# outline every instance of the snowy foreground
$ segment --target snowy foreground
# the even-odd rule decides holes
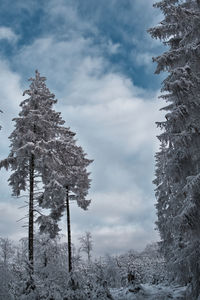
[[[172,286],[156,285],[142,284],[141,286],[141,290],[138,292],[133,292],[135,291],[130,288],[112,289],[110,291],[114,300],[141,300],[145,299],[152,300],[157,300],[178,299],[184,299],[184,295],[186,288],[187,287]]]

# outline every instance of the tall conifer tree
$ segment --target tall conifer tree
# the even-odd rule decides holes
[[[53,142],[54,146],[54,154],[57,159],[53,164],[53,171],[48,174],[45,178],[44,192],[40,198],[40,206],[43,208],[47,208],[51,210],[50,214],[47,216],[39,216],[37,221],[40,225],[41,232],[47,232],[51,234],[49,235],[53,237],[59,232],[58,222],[66,210],[67,218],[68,250],[68,262],[69,272],[72,272],[72,262],[71,239],[70,203],[71,201],[75,201],[79,207],[85,210],[87,209],[91,201],[86,199],[90,185],[89,173],[87,171],[87,166],[93,161],[86,158],[86,155],[81,147],[77,146],[73,137],[73,132],[68,135],[61,135],[60,138]]]
[[[161,39],[168,48],[166,52],[154,59],[157,63],[156,74],[166,70],[169,74],[163,83],[162,92],[166,92],[161,96],[168,104],[162,109],[167,112],[165,116],[166,120],[156,124],[164,131],[158,137],[161,142],[161,146],[160,150],[156,155],[156,177],[155,182],[156,186],[157,206],[157,210],[158,218],[157,225],[160,232],[162,243],[162,249],[167,260],[168,266],[178,280],[183,283],[190,283],[190,299],[196,299],[200,293],[200,177],[200,60],[200,37],[199,33],[200,25],[200,2],[196,0],[164,0],[155,4],[154,6],[161,9],[164,15],[164,20],[157,26],[149,30],[152,37]]]
[[[0,167],[11,168],[12,173],[9,179],[9,183],[12,187],[13,193],[14,196],[18,196],[23,192],[29,190],[29,197],[28,236],[28,246],[29,262],[33,267],[34,249],[34,212],[38,196],[37,192],[37,182],[36,178],[44,176],[44,172],[48,167],[49,153],[51,151],[49,142],[55,139],[59,134],[59,128],[61,128],[64,123],[59,113],[53,110],[53,105],[57,102],[54,96],[45,85],[45,77],[41,77],[38,71],[35,72],[35,78],[31,78],[30,88],[22,94],[30,96],[26,100],[22,101],[20,105],[22,109],[18,117],[13,119],[15,123],[15,128],[9,138],[11,141],[10,149],[11,148],[9,156],[4,160],[0,162]]]

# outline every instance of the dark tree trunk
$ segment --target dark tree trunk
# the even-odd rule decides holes
[[[29,262],[33,269],[33,261],[34,249],[33,245],[34,231],[34,155],[32,154],[30,159],[29,172],[30,193],[29,196],[29,221],[28,240],[28,246],[29,258]]]
[[[71,242],[71,234],[70,219],[70,215],[69,198],[69,188],[67,185],[66,190],[66,203],[67,219],[67,225],[68,241],[68,269],[70,273],[72,270],[72,259]]]
[[[48,260],[46,252],[44,254],[44,267],[46,267],[48,262]]]

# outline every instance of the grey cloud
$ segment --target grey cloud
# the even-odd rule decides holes
[[[127,191],[121,191],[121,193],[113,191],[112,192],[92,193],[91,195],[93,200],[89,209],[87,212],[80,211],[80,209],[73,205],[71,206],[72,224],[72,232],[73,240],[77,242],[79,236],[83,234],[84,231],[91,231],[95,242],[95,255],[101,255],[105,253],[120,253],[132,248],[133,247],[138,250],[144,248],[146,244],[158,238],[158,234],[154,230],[154,223],[155,215],[152,207],[154,202],[153,199],[147,199],[147,195],[145,196],[143,191],[139,190],[137,186],[133,186]],[[62,222],[63,232],[65,232],[66,223],[65,218]]]
[[[18,39],[18,37],[12,29],[8,27],[2,26],[0,26],[0,40],[7,40],[12,43],[15,43]]]
[[[0,202],[0,219],[1,217],[0,228],[1,236],[4,237],[8,237],[13,240],[17,241],[21,238],[27,235],[27,229],[26,229],[22,227],[24,223],[25,222],[17,222],[17,220],[19,220],[25,216],[23,215],[27,215],[25,209],[19,209],[20,204],[19,201],[13,199],[11,203],[7,198],[5,202]]]
[[[116,254],[123,253],[129,250],[133,249],[137,250],[141,250],[145,247],[146,243],[150,243],[153,239],[154,241],[158,238],[155,232],[150,232],[148,228],[147,231],[143,228],[131,225],[126,227],[120,226],[116,226],[112,228],[106,227],[108,228],[102,228],[96,232],[96,237],[95,239],[97,252],[99,255],[107,253],[113,254],[114,253]]]
[[[5,61],[0,60],[0,67],[1,71],[0,76],[0,98],[1,96],[0,109],[4,112],[0,116],[0,124],[2,128],[0,132],[1,146],[0,156],[2,160],[7,154],[9,142],[8,137],[13,129],[13,124],[12,119],[18,115],[19,109],[19,104],[23,99],[22,95],[22,91],[20,87],[20,77],[17,73],[13,73],[10,69],[8,65]]]

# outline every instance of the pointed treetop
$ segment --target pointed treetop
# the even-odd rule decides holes
[[[32,78],[32,77],[27,80],[30,81],[44,81],[42,82],[46,81],[46,77],[42,77],[41,78],[40,73],[36,68],[35,73],[35,78]]]

